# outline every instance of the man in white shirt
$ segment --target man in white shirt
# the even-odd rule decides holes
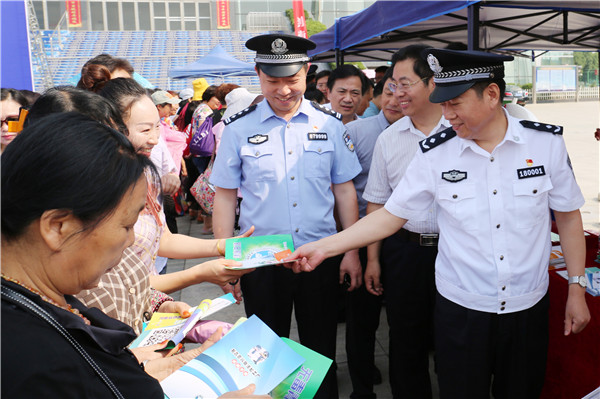
[[[393,397],[432,398],[429,370],[429,354],[433,341],[433,312],[435,300],[435,285],[434,272],[439,229],[435,217],[435,207],[432,206],[426,220],[417,222],[412,220],[392,236],[369,246],[367,270],[365,274],[365,284],[368,291],[375,295],[383,295],[386,301],[390,346],[389,363],[390,381]],[[392,81],[389,85],[405,116],[384,131],[379,137],[375,146],[369,177],[363,197],[368,202],[367,213],[371,213],[384,206],[405,173],[418,148],[418,142],[449,127],[449,123],[443,118],[441,105],[429,102],[429,96],[434,89],[433,74],[421,53],[426,47],[422,45],[413,45],[401,49],[392,56]],[[385,276],[382,283],[381,275]]]
[[[569,279],[569,287],[564,319],[564,334],[578,333],[588,324],[590,315],[585,299],[585,242],[579,208],[585,203],[572,171],[562,134],[562,127],[512,118],[501,106],[505,86],[503,62],[514,58],[481,52],[428,49],[423,51],[434,74],[435,87],[429,101],[442,104],[443,113],[453,127],[423,140],[404,177],[384,207],[366,216],[345,231],[299,248],[289,259],[300,259],[293,267],[297,271],[310,271],[323,259],[393,234],[410,220],[426,221],[432,205],[437,207],[440,232],[439,251],[436,261],[436,287],[435,332],[436,368],[441,398],[487,398],[492,393],[495,398],[539,398],[544,382],[548,340],[548,262],[551,246],[550,233],[552,209],[560,237]]]

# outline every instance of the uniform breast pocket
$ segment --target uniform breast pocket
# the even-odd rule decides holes
[[[522,228],[527,228],[538,223],[545,221],[549,212],[548,193],[553,187],[549,176],[542,176],[538,177],[513,181],[514,207],[514,213],[517,219],[517,227]]]
[[[309,178],[314,177],[329,177],[331,172],[332,159],[334,152],[334,146],[332,142],[326,141],[315,140],[313,141],[304,142],[304,147],[303,160],[305,177]]]
[[[478,213],[476,193],[476,188],[475,184],[465,183],[452,183],[439,186],[437,195],[440,211],[445,213],[451,223],[466,230],[477,230],[478,226]]]
[[[251,146],[245,146],[241,147],[240,152],[241,158],[242,156],[244,174],[247,180],[254,181],[274,180],[276,178],[273,151],[272,146],[256,145]]]

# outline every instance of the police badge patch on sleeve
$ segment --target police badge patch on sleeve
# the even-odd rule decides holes
[[[344,132],[343,137],[344,142],[347,148],[352,152],[354,152],[354,145],[348,133],[346,132]]]

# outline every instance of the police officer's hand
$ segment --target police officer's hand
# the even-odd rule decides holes
[[[590,320],[591,318],[589,310],[585,301],[585,289],[576,284],[569,284],[569,293],[566,305],[565,314],[564,335],[566,336],[571,333],[578,333],[583,330]]]
[[[358,253],[358,250],[351,250],[346,253],[343,258],[340,265],[340,284],[343,284],[344,280],[344,277],[347,273],[350,277],[350,284],[346,290],[351,291],[361,286],[362,282],[362,269]]]
[[[315,241],[301,246],[297,249],[288,257],[285,260],[284,266],[292,269],[296,273],[313,271],[316,267],[326,259],[325,253]]]
[[[380,280],[381,272],[381,266],[378,260],[369,260],[364,274],[364,279],[365,287],[369,293],[378,296],[382,295],[383,291],[383,287]]]

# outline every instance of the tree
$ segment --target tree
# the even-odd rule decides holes
[[[580,81],[587,85],[595,85],[598,79],[598,71],[599,67],[598,56],[598,52],[573,52],[574,63],[581,67],[580,72]]]
[[[305,19],[307,31],[307,36],[310,37],[314,34],[318,33],[326,29],[326,26],[322,23],[311,18],[306,10],[304,10]],[[294,19],[293,9],[288,9],[284,12],[288,18],[293,29],[295,28]]]

